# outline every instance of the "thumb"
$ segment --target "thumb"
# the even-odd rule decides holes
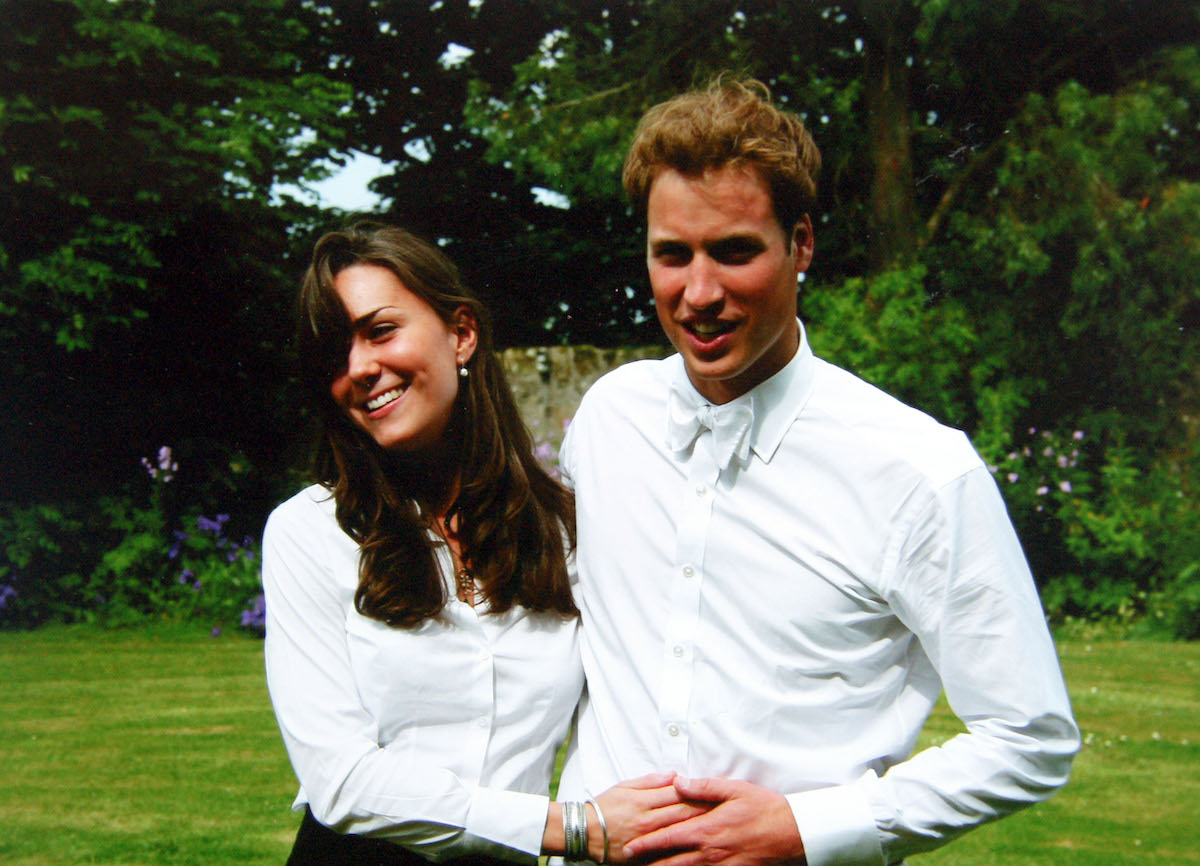
[[[716,802],[728,800],[736,795],[737,787],[737,782],[718,778],[704,778],[694,779],[678,776],[674,779],[674,785],[678,794],[683,799],[707,802]]]

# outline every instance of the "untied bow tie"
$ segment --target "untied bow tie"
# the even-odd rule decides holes
[[[692,394],[673,385],[669,395],[667,445],[675,451],[686,450],[704,428],[712,431],[716,460],[721,469],[726,469],[735,453],[742,462],[748,457],[750,447],[749,432],[753,422],[753,412],[748,402],[744,401],[717,406],[698,402]]]

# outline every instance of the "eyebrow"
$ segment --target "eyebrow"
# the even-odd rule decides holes
[[[765,241],[758,235],[753,233],[735,233],[737,234],[726,235],[703,243],[702,247],[709,252],[731,247],[766,247]],[[690,245],[682,239],[671,237],[663,237],[650,240],[649,245],[651,249],[655,251],[676,246],[691,249]]]
[[[394,308],[388,305],[384,305],[369,312],[351,321],[350,325],[352,330],[358,330],[367,325],[383,311]]]

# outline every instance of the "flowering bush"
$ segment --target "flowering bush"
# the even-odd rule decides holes
[[[99,552],[93,535],[83,531],[84,523],[78,510],[73,507],[43,504],[26,505],[6,504],[0,508],[0,625],[30,627],[52,619],[73,619],[77,610],[85,603],[83,593],[87,574]]]
[[[240,541],[226,534],[229,515],[222,513],[210,518],[201,514],[185,521],[191,531],[173,529],[167,555],[168,561],[174,564],[174,580],[179,590],[169,606],[178,618],[192,621],[201,620],[221,624],[238,623],[259,633],[263,631],[263,617],[247,616],[256,607],[256,596],[261,597],[261,584],[258,546],[250,536],[243,536]]]
[[[1200,555],[1188,541],[1200,520],[1182,488],[1183,473],[1156,466],[1147,471],[1139,467],[1131,450],[1115,443],[1101,449],[1082,430],[1060,431],[1029,429],[1018,445],[988,464],[1005,497],[1039,583],[1043,602],[1052,619],[1070,618],[1161,621],[1163,629],[1182,637],[1200,631]]]
[[[179,467],[169,447],[162,447],[154,457],[140,460],[148,486],[140,496],[130,492],[101,498],[88,509],[44,505],[0,508],[0,540],[4,541],[0,563],[0,625],[33,626],[50,620],[89,621],[120,625],[156,618],[206,622],[218,633],[223,626],[243,625],[251,631],[262,632],[261,600],[257,542],[247,535],[237,536],[229,531],[230,515],[187,514],[179,507],[174,482]]]

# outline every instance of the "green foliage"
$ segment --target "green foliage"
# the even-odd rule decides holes
[[[111,627],[156,620],[202,623],[212,628],[244,627],[261,635],[263,624],[258,542],[246,535],[239,541],[228,534],[229,514],[212,517],[184,512],[176,498],[175,474],[179,469],[169,449],[163,448],[154,461],[142,460],[150,482],[144,495],[128,493],[103,497],[86,510],[75,506],[6,506],[0,509],[0,542],[5,556],[0,561],[0,625],[28,627],[52,621],[100,623]]]
[[[6,3],[0,45],[0,182],[4,202],[0,215],[0,341],[32,333],[49,334],[64,350],[87,349],[106,325],[130,326],[147,316],[148,297],[161,291],[159,241],[180,231],[207,205],[252,218],[269,209],[272,185],[314,176],[316,162],[341,138],[336,119],[349,98],[348,87],[321,74],[320,65],[304,57],[314,15],[290,0],[253,0],[249,3],[157,4],[143,0],[45,0],[35,3]]]
[[[814,350],[822,357],[853,372],[894,395],[950,423],[963,427],[970,418],[972,366],[977,339],[961,305],[951,299],[934,299],[925,291],[926,269],[919,265],[903,269],[897,268],[870,278],[853,277],[838,286],[817,286],[804,292],[802,307]]]
[[[1012,379],[1032,410],[1027,419],[1039,426],[1072,416],[1094,430],[1117,425],[1133,446],[1159,445],[1173,433],[1177,388],[1190,377],[1200,350],[1200,332],[1187,326],[1200,307],[1200,286],[1194,276],[1200,266],[1200,186],[1176,174],[1188,170],[1196,140],[1193,92],[1165,84],[1182,70],[1200,67],[1195,49],[1167,54],[1154,71],[1157,79],[1136,82],[1113,94],[1092,94],[1079,84],[1067,83],[1051,99],[1032,94],[1014,123],[993,183],[976,207],[959,211],[952,220],[952,242],[937,252],[943,285],[968,306],[996,378]]]
[[[51,620],[72,621],[89,605],[84,590],[93,558],[99,555],[89,534],[84,532],[83,511],[69,503],[29,505],[3,502],[0,506],[0,625],[24,627],[36,626]]]
[[[1200,552],[1193,543],[1200,529],[1200,513],[1192,493],[1199,464],[1200,450],[1142,468],[1132,449],[1119,442],[1106,443],[1079,430],[1062,431],[1029,429],[1026,435],[981,448],[1004,495],[1039,584],[1046,611],[1056,621],[1106,619],[1129,626],[1136,623],[1142,633],[1189,639],[1199,636],[1200,616],[1196,585],[1200,567]]]

